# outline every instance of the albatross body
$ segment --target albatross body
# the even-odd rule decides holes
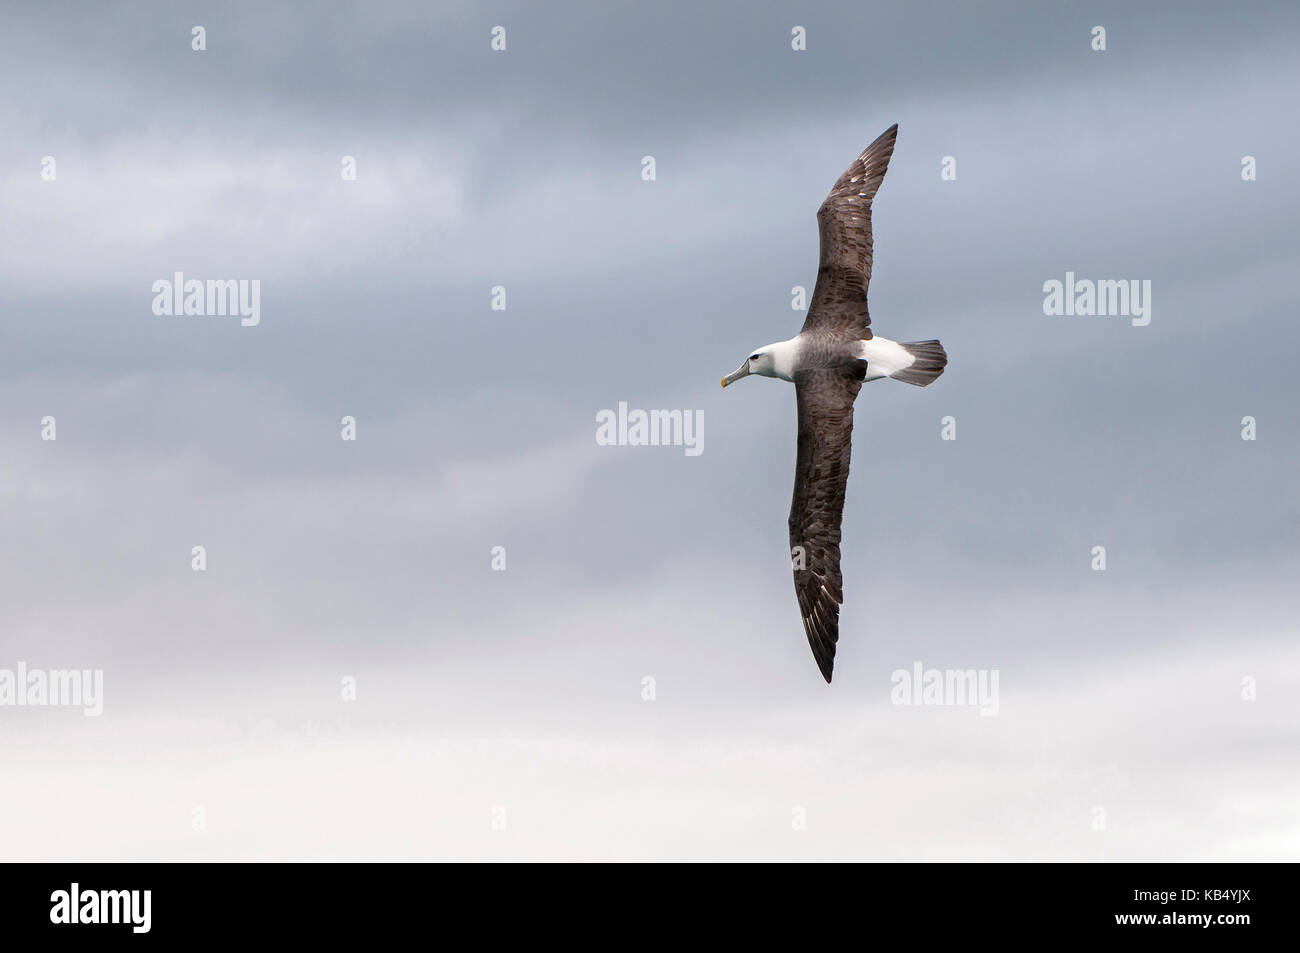
[[[837,180],[818,212],[820,255],[818,275],[805,324],[797,337],[756,349],[737,370],[722,379],[723,387],[751,374],[776,378],[795,384],[798,416],[797,461],[789,530],[795,588],[807,638],[823,678],[830,683],[838,636],[839,607],[843,602],[840,556],[841,522],[849,470],[854,402],[864,382],[888,378],[926,387],[942,373],[948,359],[938,340],[900,343],[872,335],[866,292],[872,269],[871,204],[887,170],[897,135],[896,123],[872,143]]]

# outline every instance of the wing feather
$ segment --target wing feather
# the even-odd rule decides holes
[[[867,309],[867,288],[871,277],[873,249],[871,214],[872,201],[883,180],[894,149],[898,126],[894,124],[872,143],[837,180],[817,214],[820,238],[820,254],[818,276],[803,331],[828,329],[870,340],[870,318]]]
[[[841,524],[850,460],[854,401],[861,386],[860,370],[852,367],[815,369],[795,373],[798,414],[798,438],[795,483],[789,522],[789,532],[795,588],[808,642],[824,679],[830,683],[838,636],[839,607],[843,600],[840,554]]]

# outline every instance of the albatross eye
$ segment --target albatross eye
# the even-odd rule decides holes
[[[757,353],[756,353],[750,356],[749,360],[756,360],[761,356]]]

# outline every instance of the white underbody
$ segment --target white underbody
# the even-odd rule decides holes
[[[859,357],[867,361],[866,382],[887,377],[913,364],[916,358],[897,342],[877,336],[859,343]],[[768,345],[759,351],[759,360],[751,363],[751,373],[792,381],[794,372],[800,368],[799,353],[800,339],[796,338]]]
[[[867,361],[867,370],[866,381],[876,380],[890,375],[909,366],[915,362],[915,357],[897,342],[879,337],[874,337],[870,340],[860,342],[858,355]]]

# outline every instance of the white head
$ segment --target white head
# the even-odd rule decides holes
[[[780,342],[756,349],[737,370],[722,378],[721,383],[724,388],[730,384],[751,374],[781,379],[790,380],[792,351],[792,342]]]

